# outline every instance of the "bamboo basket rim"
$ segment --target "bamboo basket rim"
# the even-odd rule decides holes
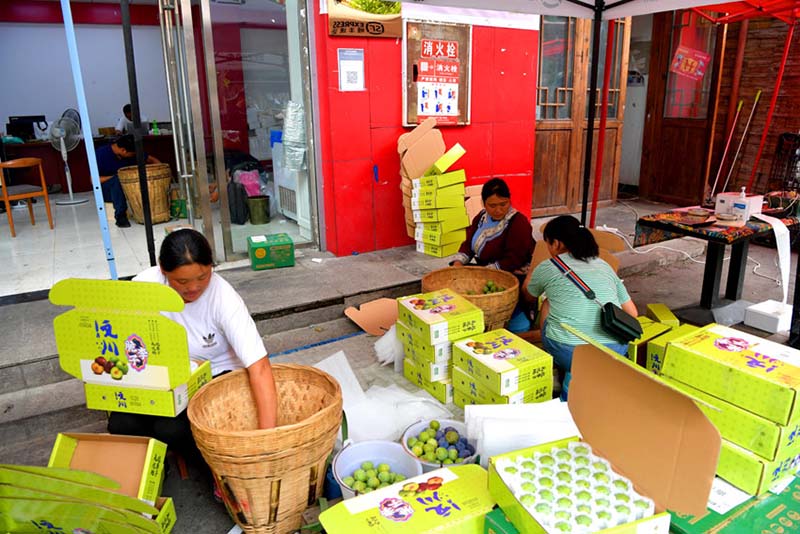
[[[197,422],[198,401],[206,394],[213,389],[212,384],[216,383],[217,387],[227,381],[235,380],[247,372],[247,369],[239,369],[216,378],[206,384],[190,399],[187,412],[191,425],[195,426],[201,431],[214,434],[218,437],[225,438],[267,437],[273,434],[296,431],[302,427],[314,425],[330,417],[331,413],[338,405],[341,412],[341,402],[334,402],[305,419],[296,423],[278,426],[268,429],[241,430],[237,431],[223,430]],[[341,386],[331,375],[314,367],[289,363],[271,364],[274,376],[275,369],[285,369],[298,372],[309,371],[320,376],[334,386],[333,396],[342,399]]]
[[[509,280],[510,286],[504,288],[504,290],[499,292],[485,294],[465,295],[471,298],[474,297],[484,297],[501,295],[507,292],[518,291],[519,287],[519,281],[515,275],[509,272],[498,269],[493,269],[488,267],[471,265],[463,266],[449,266],[429,272],[422,277],[422,284],[424,285],[426,280],[434,279],[436,275],[442,274],[450,272],[463,271],[467,272],[471,278],[477,278],[474,274],[481,273],[490,273]]]

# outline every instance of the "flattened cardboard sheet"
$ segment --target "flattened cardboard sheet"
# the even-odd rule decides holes
[[[376,300],[364,303],[358,308],[352,306],[345,309],[345,315],[358,325],[360,328],[371,335],[378,336],[382,336],[397,322],[398,316],[397,300],[388,298],[381,298]]]

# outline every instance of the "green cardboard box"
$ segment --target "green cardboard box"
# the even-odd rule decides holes
[[[505,329],[500,329],[480,334],[475,334],[455,342],[453,348],[453,365],[473,377],[486,388],[499,395],[508,395],[548,379],[552,380],[553,361],[550,355]]]
[[[488,513],[485,520],[484,534],[519,534],[519,532],[509,520],[500,508],[496,508]]]
[[[464,169],[461,169],[450,172],[436,175],[427,175],[417,179],[412,179],[412,189],[429,188],[434,188],[441,189],[458,184],[462,184],[466,182],[466,175]]]
[[[451,219],[459,220],[466,217],[466,209],[464,205],[448,208],[412,210],[414,223],[427,222],[436,222]]]
[[[681,338],[698,330],[698,327],[689,324],[683,324],[647,342],[647,359],[646,368],[650,371],[656,374],[660,374],[662,368],[666,350],[668,344]]]
[[[452,383],[449,379],[435,382],[426,379],[423,370],[412,360],[404,357],[403,368],[406,379],[431,394],[437,400],[443,404],[453,403],[453,390]]]
[[[418,199],[445,197],[460,197],[463,203],[465,195],[465,184],[462,182],[444,187],[414,187],[413,182],[411,185],[411,194],[412,198],[420,198]]]
[[[424,210],[444,208],[457,208],[464,205],[465,201],[463,196],[448,196],[426,197],[411,197],[410,207],[414,210]]]
[[[665,304],[657,303],[649,304],[647,306],[646,316],[654,321],[665,324],[673,328],[677,328],[680,324],[679,320],[669,308]]]
[[[421,242],[433,245],[445,245],[453,243],[458,243],[459,245],[466,239],[466,229],[461,229],[446,233],[434,232],[427,232],[421,227],[419,226],[415,228],[415,238],[417,242]]]
[[[426,233],[431,233],[446,234],[458,230],[467,228],[470,224],[466,211],[464,214],[449,220],[432,222],[416,223],[415,232],[417,228],[422,230],[419,231]]]
[[[485,517],[495,504],[487,488],[487,472],[478,465],[471,464],[435,470],[339,503],[320,514],[320,521],[327,534],[391,534],[398,533],[430,534],[437,533],[460,534],[483,534]]]
[[[725,326],[710,324],[694,333],[669,344],[661,373],[782,425],[798,417],[800,401],[800,351]]]
[[[452,352],[452,342],[447,341],[433,345],[428,341],[413,334],[409,328],[400,321],[396,321],[396,332],[404,347],[405,354],[418,361],[426,361],[430,363],[450,363]]]
[[[639,321],[642,327],[643,333],[638,339],[629,342],[627,354],[630,360],[643,367],[647,366],[647,351],[646,347],[649,341],[669,331],[671,327],[667,325],[651,321],[647,318],[643,317],[638,317]]]
[[[462,408],[467,404],[526,404],[546,401],[552,399],[552,374],[526,387],[508,395],[499,395],[481,383],[473,376],[454,365],[452,371],[452,378],[454,390],[454,403]]]
[[[639,493],[652,499],[655,504],[655,516],[600,531],[609,534],[662,534],[669,531],[670,515],[666,509],[692,514],[702,514],[706,507],[714,476],[720,444],[719,434],[691,399],[659,382],[652,374],[599,345],[578,345],[574,351],[568,407],[583,438],[598,455],[601,451],[616,472],[631,480]],[[527,510],[504,482],[497,470],[497,462],[504,458],[517,458],[563,446],[578,438],[569,438],[489,458],[489,489],[499,506],[519,531],[528,534],[543,534],[547,532]],[[645,405],[657,405],[659,410],[641,410]]]
[[[164,476],[164,467],[167,445],[157,440],[146,437],[83,433],[58,433],[47,467],[89,471],[104,476],[119,483],[123,493],[136,497],[150,504],[155,504],[160,495]],[[98,461],[98,458],[125,458],[124,466],[117,462]]]
[[[88,408],[93,409],[174,417],[186,408],[189,400],[200,387],[211,380],[210,362],[205,362],[192,372],[189,358],[186,332],[183,326],[163,316],[160,311],[181,311],[185,305],[177,292],[165,285],[156,283],[81,279],[66,279],[54,284],[48,297],[53,304],[75,307],[54,319],[54,330],[61,368],[69,374],[83,381]],[[107,370],[100,361],[111,364]]]
[[[800,420],[793,420],[789,426],[782,426],[744,410],[734,405],[705,393],[697,389],[667,377],[661,377],[665,382],[705,402],[708,406],[697,404],[720,432],[722,437],[762,457],[766,460],[773,460],[791,453],[800,453]]]
[[[263,270],[284,267],[294,266],[295,262],[294,249],[294,243],[288,234],[284,233],[277,234],[248,236],[247,240],[248,248],[248,252],[253,270]]]
[[[717,472],[720,477],[743,491],[753,495],[759,495],[768,491],[773,485],[790,476],[794,476],[800,467],[800,453],[796,450],[785,451],[774,460],[767,460],[741,447],[723,439]]]
[[[482,310],[455,292],[449,289],[443,289],[438,291],[398,298],[398,319],[407,326],[413,335],[433,345],[466,337],[484,330],[483,314]]]
[[[430,169],[426,172],[426,176],[431,176],[442,175],[448,171],[456,161],[458,161],[467,151],[458,143],[456,143],[443,155],[438,159]]]
[[[778,495],[768,493],[758,498],[753,498],[722,515],[707,509],[705,514],[697,516],[673,513],[670,530],[675,534],[768,534],[790,534],[800,532],[800,480],[795,480]]]
[[[443,245],[434,245],[418,241],[416,243],[416,248],[417,252],[436,257],[446,257],[457,253],[461,244],[460,242],[454,242]]]

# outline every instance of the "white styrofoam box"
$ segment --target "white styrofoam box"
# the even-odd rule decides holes
[[[773,333],[790,330],[791,320],[793,306],[789,304],[784,305],[783,303],[773,300],[767,300],[765,301],[748,307],[745,313],[745,317],[744,321],[746,325]]]

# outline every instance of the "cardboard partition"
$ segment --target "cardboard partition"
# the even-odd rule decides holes
[[[453,364],[473,378],[487,389],[500,396],[509,395],[549,379],[552,384],[553,358],[547,353],[505,329],[498,329],[489,332],[471,335],[453,343]]]
[[[720,435],[691,399],[666,386],[650,373],[600,346],[589,344],[577,346],[574,353],[568,406],[583,437],[597,455],[607,458],[615,471],[632,481],[638,492],[652,499],[656,505],[656,516],[607,530],[616,534],[634,534],[644,532],[665,532],[669,525],[668,509],[687,514],[702,514],[705,510],[715,473],[721,441]],[[503,482],[496,470],[497,459],[526,455],[564,445],[571,440],[563,440],[490,458],[490,491],[506,514],[522,533],[544,532]]]
[[[52,304],[75,307],[53,319],[60,366],[64,371],[84,382],[88,408],[173,417],[186,408],[189,399],[200,387],[212,378],[208,361],[192,373],[190,366],[186,333],[183,326],[163,316],[160,311],[179,312],[184,307],[180,296],[168,286],[156,283],[78,279],[68,279],[57,282],[51,289],[49,297]]]
[[[385,298],[381,298],[368,302],[364,303],[358,308],[351,306],[345,309],[345,315],[358,325],[361,329],[374,336],[381,336],[385,334],[397,320],[397,304],[395,299]]]
[[[424,133],[419,140],[409,147],[402,156],[401,163],[401,170],[408,178],[415,179],[424,176],[426,172],[445,152],[445,145],[441,132],[435,128]]]
[[[436,125],[436,119],[433,117],[429,117],[419,124],[412,130],[399,136],[398,141],[398,154],[402,157],[408,149],[424,137],[425,134],[433,129]]]
[[[166,444],[152,438],[104,434],[76,433],[60,433],[57,437],[47,467],[93,472],[119,483],[118,491],[126,495],[140,499],[150,504],[154,504],[160,495],[164,474],[164,465],[167,448]],[[103,459],[107,458],[125,459],[111,462]]]
[[[486,471],[478,465],[470,464],[439,469],[339,503],[320,514],[320,522],[328,534],[383,534],[404,533],[427,534],[439,533],[466,534],[484,534],[484,516],[493,509],[495,503],[488,491]]]
[[[779,424],[784,425],[800,416],[800,351],[744,332],[720,325],[710,324],[694,333],[669,344],[661,373]]]

